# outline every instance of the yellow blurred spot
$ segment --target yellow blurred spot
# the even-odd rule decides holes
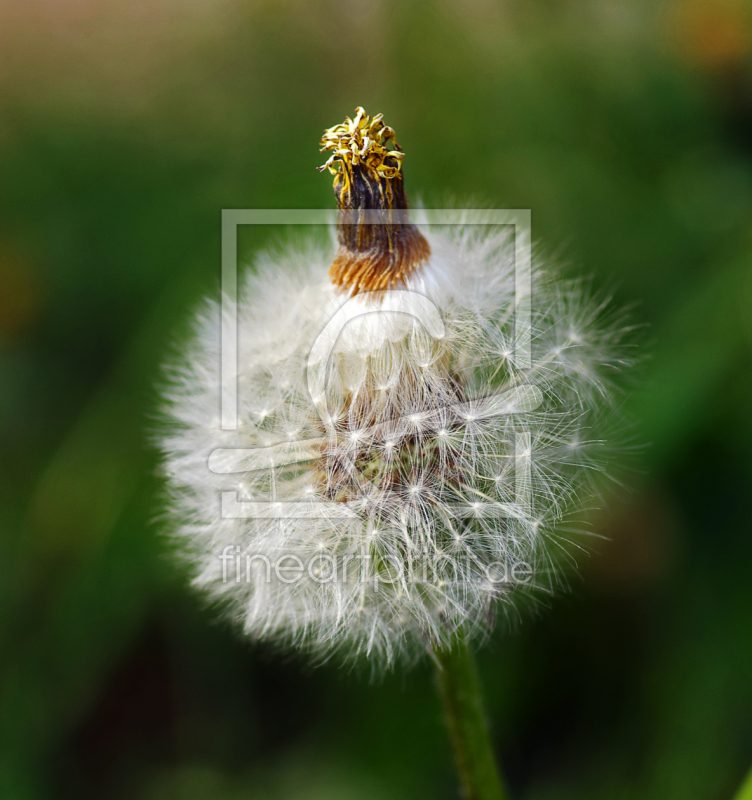
[[[11,337],[29,326],[37,315],[40,305],[39,281],[37,275],[31,268],[26,258],[18,251],[0,243],[0,340]]]
[[[736,65],[747,57],[752,47],[752,15],[748,6],[738,0],[723,0],[719,2],[711,0],[685,0],[677,4],[671,20],[672,29],[687,60],[705,69],[717,69]]]

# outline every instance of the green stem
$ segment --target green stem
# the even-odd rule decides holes
[[[502,782],[483,711],[480,686],[473,654],[464,640],[458,640],[451,649],[434,651],[438,662],[437,681],[464,796],[468,800],[506,800],[507,795]]]
[[[745,779],[737,794],[735,795],[734,800],[752,800],[752,770],[750,770]]]

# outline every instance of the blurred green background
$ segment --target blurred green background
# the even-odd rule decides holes
[[[0,6],[0,793],[4,799],[235,800],[242,798],[455,798],[451,759],[428,664],[372,683],[367,673],[307,663],[243,641],[194,598],[160,531],[158,459],[147,438],[155,414],[160,367],[199,299],[219,288],[221,208],[333,207],[330,178],[316,174],[320,133],[362,104],[370,114],[383,111],[406,152],[407,189],[413,199],[435,207],[452,197],[497,207],[532,208],[534,236],[576,274],[591,274],[644,324],[644,364],[626,405],[635,422],[626,438],[643,447],[625,455],[632,471],[593,522],[601,534],[563,597],[494,636],[479,656],[493,732],[514,799],[729,799],[752,762],[752,459],[752,7],[737,0],[616,1],[382,0],[149,0],[6,0]]]

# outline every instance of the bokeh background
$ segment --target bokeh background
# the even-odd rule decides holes
[[[451,759],[428,664],[372,682],[366,671],[319,666],[244,641],[194,598],[160,531],[158,457],[149,444],[161,365],[201,297],[219,288],[221,208],[333,207],[330,179],[316,173],[320,132],[364,104],[369,113],[384,112],[405,151],[409,193],[433,207],[452,197],[491,206],[532,208],[534,236],[570,270],[611,288],[641,324],[643,362],[625,403],[634,423],[628,434],[626,483],[591,520],[598,534],[563,597],[494,636],[479,656],[493,733],[514,799],[729,799],[752,763],[752,459],[752,7],[739,1],[412,0],[3,0],[0,9],[0,785],[3,799],[223,800],[456,797]],[[248,261],[257,241],[242,244]]]

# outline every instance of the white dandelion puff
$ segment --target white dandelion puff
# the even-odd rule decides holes
[[[171,426],[161,439],[177,537],[192,566],[194,586],[223,605],[249,636],[295,644],[324,656],[338,649],[388,663],[401,656],[450,645],[458,633],[483,635],[490,629],[497,607],[533,590],[553,587],[559,546],[556,530],[566,511],[584,500],[599,439],[592,428],[614,392],[614,374],[624,366],[621,325],[602,322],[604,311],[582,282],[561,280],[539,259],[532,264],[534,292],[529,330],[533,362],[519,357],[515,327],[515,242],[507,226],[461,224],[438,233],[421,232],[407,220],[399,152],[390,129],[362,114],[327,132],[323,145],[332,155],[325,166],[333,172],[340,213],[336,254],[310,242],[260,256],[241,286],[238,303],[238,428],[222,431],[217,420],[221,392],[220,305],[210,300],[198,316],[192,338],[171,372],[164,405]],[[374,225],[363,221],[363,210],[381,214]]]

